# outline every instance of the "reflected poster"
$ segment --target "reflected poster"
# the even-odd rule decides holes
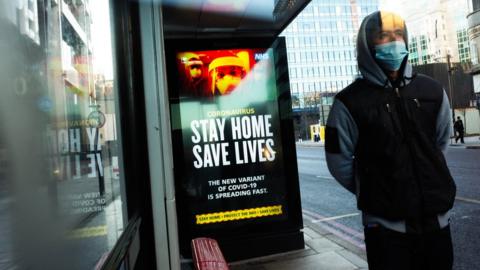
[[[177,180],[177,195],[182,201],[180,210],[190,227],[224,226],[233,227],[248,223],[284,220],[288,218],[284,165],[277,88],[272,49],[239,49],[191,51],[179,51],[175,56],[178,79],[176,83],[178,102],[173,108],[173,130],[180,130],[181,143],[182,159],[181,164],[176,163]]]

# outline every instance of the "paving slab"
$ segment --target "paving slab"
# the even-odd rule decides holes
[[[323,234],[310,228],[311,227],[306,227],[303,229],[304,235],[304,236],[307,235],[312,238],[322,238],[323,236]]]
[[[352,263],[361,269],[368,269],[368,264],[364,259],[353,253],[345,249],[337,251],[336,252]]]
[[[245,269],[238,267],[247,265],[251,267],[267,264],[269,263],[300,258],[317,254],[317,252],[309,247],[305,245],[305,249],[297,250],[284,253],[276,254],[255,258],[229,263],[229,265],[233,267],[230,269]]]
[[[333,251],[315,255],[289,260],[282,261],[266,264],[264,266],[266,270],[328,270],[354,270],[359,268],[337,253]]]
[[[333,251],[340,250],[344,249],[341,246],[326,238],[321,237],[323,238],[318,238],[310,240],[311,241],[306,241],[306,245],[310,246],[310,247],[318,253],[323,253]]]

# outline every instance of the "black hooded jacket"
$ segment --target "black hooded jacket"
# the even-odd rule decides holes
[[[357,42],[358,64],[363,78],[359,79],[337,94],[327,123],[326,138],[326,149],[327,163],[332,174],[341,184],[357,195],[358,208],[367,214],[393,221],[421,221],[444,213],[453,207],[456,190],[455,184],[451,176],[442,152],[449,134],[449,114],[448,101],[441,85],[433,79],[423,75],[412,75],[412,68],[405,58],[401,69],[399,80],[392,83],[374,59],[367,43],[365,27],[369,20],[379,15],[374,13],[365,19],[360,29]]]

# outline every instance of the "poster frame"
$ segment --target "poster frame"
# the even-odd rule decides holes
[[[303,227],[297,162],[294,133],[286,48],[284,36],[275,39],[254,37],[238,39],[166,39],[165,44],[165,49],[169,102],[172,127],[172,141],[177,210],[180,245],[180,249],[183,257],[191,257],[190,240],[196,237],[212,237],[218,241],[227,260],[228,261],[244,259],[304,248],[303,233],[300,231]],[[284,163],[286,199],[285,204],[289,210],[286,219],[281,221],[268,221],[245,225],[239,233],[233,235],[229,230],[227,222],[224,230],[216,228],[215,232],[193,229],[183,217],[182,209],[186,209],[181,196],[181,186],[179,182],[182,177],[183,167],[183,146],[181,129],[175,129],[173,123],[180,120],[180,112],[178,108],[181,101],[178,89],[180,89],[176,57],[177,53],[187,51],[200,51],[238,49],[255,49],[258,48],[274,48],[274,66],[276,77],[278,111],[280,120],[281,142]]]

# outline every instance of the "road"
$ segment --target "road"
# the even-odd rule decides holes
[[[347,191],[335,181],[328,171],[325,160],[323,147],[312,147],[297,145],[297,153],[303,213],[307,222],[312,222],[333,233],[359,248],[364,249],[361,219],[361,213],[357,210],[355,196]],[[477,255],[480,248],[480,183],[480,149],[467,149],[460,147],[449,147],[446,156],[449,167],[457,185],[457,198],[452,213],[451,225],[455,257],[454,270],[463,270],[480,269],[480,260]]]

